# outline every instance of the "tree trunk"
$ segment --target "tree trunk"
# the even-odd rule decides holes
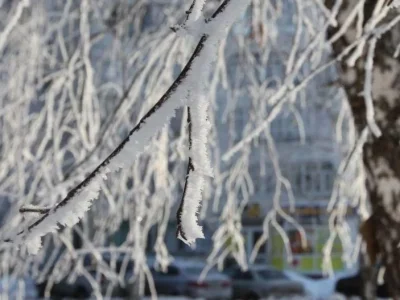
[[[396,25],[391,31],[385,34],[378,40],[375,51],[372,84],[372,96],[376,122],[382,133],[380,137],[370,134],[363,150],[363,158],[366,174],[366,186],[372,211],[371,223],[376,240],[378,256],[381,256],[382,262],[386,269],[385,280],[389,287],[389,291],[394,299],[400,299],[400,253],[399,248],[400,226],[400,207],[399,203],[400,191],[400,75],[400,60],[393,57],[399,38],[400,27]],[[354,67],[347,66],[346,57],[341,61],[340,80],[347,94],[357,128],[359,134],[367,126],[366,107],[364,96],[360,94],[364,89],[366,74],[365,69],[368,45],[367,41],[363,54],[356,62]],[[353,23],[344,35],[332,45],[335,56],[342,52],[344,48],[355,40],[356,22]],[[344,0],[338,18],[339,26],[330,30],[329,34],[330,38],[343,23],[350,10],[360,1]],[[379,1],[375,0],[366,0],[364,7],[364,26],[371,16],[374,9]],[[387,22],[399,13],[394,10],[381,22]],[[327,0],[327,6],[332,7],[334,0]],[[365,298],[374,299],[376,295],[365,295]]]
[[[365,243],[365,250],[361,252],[360,259],[360,267],[361,279],[364,284],[360,287],[360,291],[364,299],[375,299],[375,295],[377,294],[376,267],[375,267],[377,263],[379,250],[379,246],[376,238],[375,225],[374,223],[375,221],[373,216],[372,216],[362,223],[360,227],[360,233]]]

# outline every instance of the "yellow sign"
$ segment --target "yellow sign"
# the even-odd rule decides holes
[[[307,248],[302,248],[299,234],[295,229],[286,229],[285,231],[289,238],[290,247],[294,258],[292,262],[288,262],[284,244],[280,235],[274,230],[272,230],[271,243],[271,250],[270,254],[271,258],[271,263],[276,267],[280,269],[290,268],[302,272],[322,272],[323,254],[323,248],[328,239],[330,234],[328,226],[314,226],[312,227],[305,227],[307,238]],[[332,254],[331,257],[334,271],[342,270],[344,267],[342,260],[342,255],[343,251],[340,240],[336,238],[333,244]]]
[[[296,207],[293,213],[294,214],[306,216],[313,216],[325,214],[327,213],[326,210],[322,209],[319,207]],[[286,213],[291,214],[293,214],[292,213],[289,208],[285,208],[283,209]]]

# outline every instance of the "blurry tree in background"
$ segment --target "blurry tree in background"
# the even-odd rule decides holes
[[[363,160],[366,176],[366,187],[371,210],[369,230],[365,235],[369,248],[374,249],[366,260],[366,265],[372,265],[378,261],[386,268],[385,278],[395,299],[400,297],[399,232],[400,219],[399,200],[400,175],[399,158],[399,127],[400,107],[399,96],[400,86],[399,82],[400,20],[399,10],[390,8],[392,1],[368,1],[344,1],[338,14],[337,19],[339,26],[346,29],[340,36],[337,29],[331,29],[329,36],[333,45],[334,55],[339,55],[353,44],[353,50],[346,54],[341,60],[339,81],[346,91],[356,128],[361,137],[366,130],[370,131],[363,147]],[[376,289],[376,272],[369,270],[365,276],[372,276],[371,283],[367,288]],[[365,296],[370,299],[374,299],[374,293],[367,290]],[[333,6],[335,1],[327,1],[329,6]]]
[[[292,207],[296,200],[296,177],[282,165],[287,157],[296,157],[312,151],[315,136],[326,137],[342,158],[329,203],[331,235],[323,251],[326,270],[331,271],[330,256],[334,238],[339,237],[346,252],[344,258],[349,265],[357,260],[360,240],[350,240],[346,215],[354,207],[362,220],[372,217],[379,248],[394,295],[400,295],[398,252],[398,225],[400,213],[396,201],[399,193],[398,142],[398,29],[399,14],[396,1],[348,0],[254,0],[220,45],[218,57],[208,81],[209,119],[213,127],[208,139],[214,174],[206,183],[200,215],[208,224],[210,216],[217,216],[212,248],[207,260],[210,265],[220,264],[231,255],[244,267],[248,257],[255,261],[259,247],[269,238],[271,227],[281,234],[289,260],[292,253],[280,219],[290,223],[305,241],[303,227],[283,209],[283,197]],[[182,23],[192,1],[174,0],[81,0],[3,1],[1,5],[0,64],[0,157],[1,236],[13,236],[41,214],[18,211],[23,206],[52,207],[59,201],[107,156],[172,83],[189,59],[195,44],[170,26]],[[156,258],[164,267],[172,259],[167,246],[169,221],[174,219],[184,185],[187,163],[187,110],[179,110],[175,119],[155,136],[151,144],[133,165],[113,174],[102,185],[99,199],[78,225],[43,237],[43,250],[33,257],[9,243],[1,243],[1,274],[11,273],[17,276],[29,271],[38,281],[52,278],[50,284],[68,275],[80,273],[85,254],[92,253],[98,258],[103,251],[124,253],[135,262],[135,273],[143,280],[150,274],[146,259],[149,250],[154,250]],[[242,230],[242,216],[246,206],[259,187],[269,185],[272,191],[264,200],[264,231],[251,253],[246,253]],[[275,140],[283,135],[299,142],[288,149],[280,149]],[[209,18],[221,2],[208,0],[203,12]],[[128,229],[117,247],[113,238],[122,226]],[[115,270],[103,270],[104,276],[112,277]],[[326,151],[321,147],[314,156],[321,156]],[[153,242],[148,241],[151,230],[156,235]],[[312,119],[316,113],[322,115],[322,119]]]

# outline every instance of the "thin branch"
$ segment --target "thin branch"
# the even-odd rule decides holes
[[[44,214],[49,212],[51,208],[42,207],[30,206],[21,206],[19,210],[20,213],[35,213]]]
[[[188,184],[188,180],[190,173],[194,171],[195,170],[192,162],[192,158],[193,157],[189,156],[187,169],[186,173],[184,189],[183,192],[179,207],[177,211],[176,217],[177,219],[177,229],[176,234],[177,238],[184,240],[182,241],[187,241],[187,239],[182,227],[182,215],[185,201]],[[192,127],[191,116],[190,107],[188,107],[187,110],[188,138],[189,150],[189,154],[192,147]]]

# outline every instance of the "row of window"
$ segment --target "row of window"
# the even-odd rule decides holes
[[[272,135],[276,141],[300,141],[300,136],[299,127],[293,114],[289,114],[287,115],[283,115],[278,117],[271,122],[270,129]],[[238,140],[241,138],[240,135],[244,130],[246,125],[249,121],[249,107],[236,107],[234,116],[235,130],[238,134]],[[261,135],[260,139],[263,139]]]
[[[281,165],[282,174],[289,180],[293,192],[297,195],[309,195],[311,194],[319,196],[329,195],[333,187],[334,180],[336,175],[336,171],[333,164],[329,161],[317,162],[309,161],[311,162],[302,162],[285,165]],[[276,185],[276,179],[274,171],[271,169],[267,169],[267,173],[265,176],[261,176],[259,166],[255,165],[251,170],[255,191],[256,193],[261,192],[273,192]]]

